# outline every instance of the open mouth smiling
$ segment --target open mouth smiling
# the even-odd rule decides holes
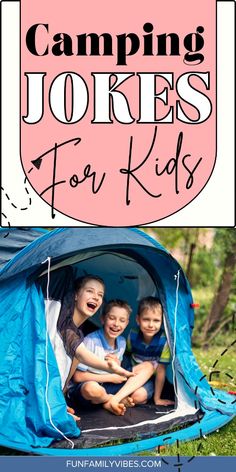
[[[97,304],[92,302],[88,302],[87,305],[87,307],[91,310],[92,310],[96,309],[97,305]]]
[[[119,328],[115,329],[116,328],[111,328],[108,330],[112,333],[116,334],[120,332],[120,329]]]

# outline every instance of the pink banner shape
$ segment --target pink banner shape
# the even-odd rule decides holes
[[[212,174],[216,157],[216,0],[171,0],[121,1],[113,6],[106,0],[81,2],[77,0],[57,1],[49,0],[21,0],[21,158],[24,171],[34,189],[51,207],[52,218],[55,209],[66,215],[87,223],[109,226],[134,226],[160,220],[178,211],[192,201],[202,190]]]

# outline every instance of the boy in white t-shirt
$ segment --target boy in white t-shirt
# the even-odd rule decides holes
[[[104,327],[88,335],[84,339],[84,343],[87,349],[103,361],[108,356],[113,359],[120,365],[126,348],[126,340],[122,335],[129,322],[129,318],[131,311],[130,306],[123,300],[116,299],[109,302],[105,307],[101,319],[103,326]],[[113,373],[108,373],[104,371],[93,368],[81,362],[78,366],[73,378],[74,384],[69,389],[67,396],[68,403],[74,406],[93,404],[103,404],[103,407],[116,414],[122,414],[122,412],[114,411],[109,402],[110,398],[120,389],[122,384],[128,379],[124,376]],[[132,400],[127,399],[119,405],[119,408],[125,407],[125,403],[132,405]]]

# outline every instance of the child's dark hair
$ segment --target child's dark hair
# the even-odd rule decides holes
[[[149,296],[140,300],[138,307],[137,314],[139,317],[145,309],[154,309],[159,306],[161,307],[161,311],[162,309],[162,305],[160,299],[156,297]]]
[[[127,312],[128,316],[131,314],[132,310],[128,303],[126,301],[119,299],[115,299],[111,300],[107,303],[105,305],[102,312],[102,316],[104,317],[110,312],[113,307],[117,307],[125,309]]]
[[[105,284],[103,280],[103,279],[96,275],[88,274],[88,275],[80,277],[77,278],[74,283],[75,292],[76,292],[85,286],[86,283],[92,280],[98,281],[101,285],[103,285],[105,291]]]

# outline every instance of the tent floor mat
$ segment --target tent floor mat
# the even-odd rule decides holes
[[[194,414],[173,418],[168,420],[168,416],[168,412],[173,412],[173,406],[163,407],[165,406],[156,406],[152,403],[145,405],[138,405],[133,408],[128,408],[124,416],[117,416],[102,408],[100,405],[89,409],[77,412],[81,419],[78,424],[81,431],[81,435],[73,440],[75,448],[87,448],[105,445],[111,441],[116,442],[121,440],[134,441],[150,438],[159,435],[177,428],[180,429],[198,421],[202,418],[203,414],[200,410]],[[63,440],[58,442],[54,442],[50,447],[57,448],[66,448],[70,447],[67,441]],[[165,420],[160,423],[155,423],[157,419],[164,415],[167,415],[166,422]]]

